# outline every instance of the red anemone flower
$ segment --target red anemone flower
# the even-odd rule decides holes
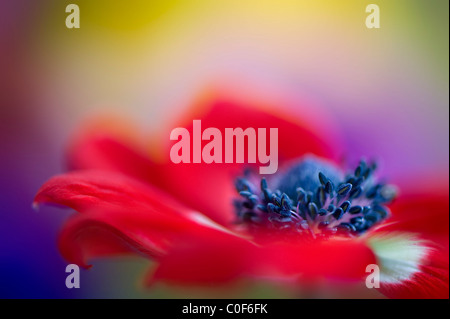
[[[242,277],[258,279],[282,280],[301,284],[323,279],[354,282],[367,280],[367,265],[378,265],[380,272],[380,291],[388,297],[403,298],[448,298],[448,225],[449,217],[448,182],[421,185],[417,188],[401,187],[399,196],[395,188],[378,180],[375,164],[362,161],[350,172],[336,164],[341,145],[325,129],[292,115],[275,112],[242,100],[215,96],[172,127],[186,127],[192,134],[192,119],[201,119],[203,127],[217,127],[223,135],[225,128],[279,128],[279,170],[275,175],[259,176],[251,167],[240,164],[173,164],[169,157],[169,133],[160,138],[168,143],[152,144],[152,150],[159,150],[157,157],[128,137],[113,130],[100,127],[86,130],[76,138],[69,150],[70,172],[52,178],[41,187],[34,200],[35,204],[50,203],[68,206],[77,211],[65,224],[59,238],[60,252],[70,262],[89,268],[88,260],[102,256],[137,254],[157,261],[157,268],[146,277],[146,284],[159,280],[175,284],[194,285],[226,283]]]

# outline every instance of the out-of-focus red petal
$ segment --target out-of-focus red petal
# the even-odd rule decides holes
[[[124,138],[112,128],[105,130],[105,126],[87,130],[76,138],[69,151],[69,167],[78,169],[99,168],[118,171],[153,184],[172,194],[179,200],[191,207],[202,212],[219,223],[226,224],[233,218],[231,199],[234,194],[233,180],[237,175],[242,174],[243,164],[207,164],[203,163],[173,164],[169,158],[170,148],[175,142],[169,140],[171,130],[177,127],[186,127],[190,132],[192,141],[192,120],[197,119],[202,120],[202,130],[211,127],[219,128],[224,138],[224,128],[266,128],[269,135],[269,128],[278,128],[278,136],[279,162],[310,153],[329,158],[336,158],[339,146],[327,128],[314,126],[304,119],[299,119],[298,115],[290,115],[277,109],[277,105],[267,106],[255,101],[216,94],[211,94],[194,105],[191,111],[159,135],[160,145],[152,144],[152,154],[156,153],[157,161],[150,159],[150,152],[144,152],[141,146],[130,138]],[[203,141],[203,146],[209,141]]]
[[[150,158],[148,153],[142,143],[144,138],[127,126],[125,121],[120,122],[116,120],[100,121],[98,121],[87,124],[72,140],[68,149],[67,163],[70,170],[96,169],[114,171],[122,173],[150,183],[156,185],[158,184],[158,173],[159,166],[154,163]]]
[[[119,173],[96,170],[84,170],[71,172],[53,177],[45,183],[39,190],[34,199],[34,204],[48,203],[62,205],[70,207],[80,212],[96,210],[106,210],[114,208],[126,208],[130,210],[146,208],[154,210],[156,214],[173,215],[179,215],[189,210],[168,195],[151,185],[145,184],[128,176]]]
[[[180,242],[178,238],[194,234],[203,238],[207,241],[209,237],[213,237],[226,232],[230,238],[234,237],[228,230],[222,229],[204,216],[186,208],[161,191],[125,175],[117,173],[97,170],[86,170],[73,172],[54,177],[42,186],[35,198],[35,204],[48,203],[64,205],[83,213],[72,216],[63,228],[59,242],[60,249],[64,257],[70,261],[85,266],[88,259],[100,256],[130,253],[138,253],[149,257],[162,256],[175,241]]]
[[[431,187],[427,191],[409,190],[402,193],[390,207],[393,215],[382,225],[375,232],[404,231],[416,234],[418,237],[432,241],[444,249],[448,251],[449,247],[449,201],[448,184],[440,182],[439,187]]]
[[[426,187],[417,188],[405,187],[400,196],[391,207],[392,216],[387,222],[376,229],[373,234],[400,232],[412,234],[418,239],[423,240],[428,252],[421,260],[417,270],[409,279],[397,284],[387,283],[382,283],[380,291],[390,298],[449,298],[449,205],[448,180],[438,183],[426,183]]]
[[[278,159],[279,163],[310,153],[327,158],[336,158],[339,143],[332,141],[332,135],[325,139],[327,129],[323,127],[313,127],[306,121],[292,115],[287,114],[275,106],[268,108],[260,103],[254,101],[242,99],[235,99],[213,94],[198,103],[194,111],[189,113],[170,128],[183,127],[190,131],[191,142],[193,138],[193,119],[201,120],[202,130],[211,127],[218,128],[225,139],[225,128],[254,128],[257,132],[257,128],[265,128],[267,133],[267,142],[269,139],[269,128],[278,128]],[[231,202],[235,192],[233,180],[237,176],[243,174],[243,164],[189,163],[174,164],[167,158],[167,166],[159,172],[165,177],[158,179],[163,182],[162,187],[190,206],[204,213],[220,223],[226,224],[233,219],[233,215]],[[169,157],[170,146],[174,145],[175,141],[169,143],[165,152]],[[252,164],[253,167],[267,166],[267,164]],[[203,141],[201,145],[205,145],[210,141]],[[192,142],[191,143],[191,156],[193,151]],[[166,132],[168,137],[170,132]]]
[[[75,215],[65,224],[60,235],[58,245],[62,256],[68,261],[84,267],[88,267],[88,261],[96,257],[120,255],[126,255],[135,253],[139,253],[151,256],[156,256],[164,252],[163,239],[169,237],[160,235],[155,232],[139,236],[131,231],[134,229],[126,229],[122,227],[116,227],[112,224],[115,216],[111,214],[106,218],[100,214],[93,213],[84,215]],[[142,237],[137,240],[136,237]]]
[[[35,198],[34,204],[49,203],[67,206],[86,214],[73,216],[64,227],[59,242],[60,249],[64,257],[70,261],[85,266],[87,259],[96,256],[127,253],[131,250],[149,255],[156,255],[162,253],[167,245],[170,232],[180,231],[196,226],[194,222],[188,219],[190,212],[184,207],[162,192],[149,185],[144,184],[128,176],[112,172],[93,170],[73,172],[54,177],[45,183],[38,192]]]
[[[87,267],[87,261],[95,257],[129,254],[138,254],[148,258],[153,257],[159,257],[165,254],[167,249],[174,243],[175,239],[190,233],[213,234],[219,231],[204,226],[184,216],[174,216],[161,211],[139,208],[131,209],[115,209],[92,211],[85,214],[75,215],[64,225],[59,240],[59,248],[63,256],[69,261]]]
[[[227,283],[239,277],[250,273],[254,264],[253,258],[256,252],[256,248],[248,241],[242,238],[223,235],[208,237],[201,236],[197,235],[188,237],[180,241],[165,255],[160,258],[156,270],[148,276],[146,283],[150,284],[156,281],[160,280],[181,285],[210,285]]]
[[[306,279],[311,278],[319,278],[323,277],[331,279],[348,280],[359,280],[368,274],[365,271],[367,265],[375,262],[375,257],[371,249],[362,240],[352,240],[332,239],[328,241],[314,241],[302,244],[300,243],[286,243],[269,245],[264,252],[267,262],[286,275],[302,274]]]
[[[85,214],[74,215],[63,227],[59,240],[59,247],[62,254],[68,261],[87,267],[87,261],[95,257],[130,254],[136,254],[149,258],[165,260],[167,253],[175,252],[195,239],[195,246],[189,247],[193,252],[200,250],[205,254],[198,256],[199,260],[191,260],[196,257],[194,252],[187,262],[199,262],[209,258],[208,249],[231,249],[237,245],[241,248],[252,245],[245,239],[240,237],[208,219],[203,215],[194,212],[176,216],[146,208],[130,210],[121,208],[116,209],[91,211]],[[179,272],[185,268],[178,264],[176,272]],[[217,247],[211,246],[218,243],[224,244]],[[245,269],[245,265],[241,264],[239,270]],[[223,275],[218,270],[217,275]],[[170,267],[163,271],[170,271]]]
[[[190,285],[190,284],[209,285],[220,282],[227,282],[242,276],[295,280],[301,278],[306,281],[322,278],[345,280],[360,280],[365,274],[366,265],[375,262],[375,258],[370,248],[360,241],[338,241],[322,242],[316,241],[309,244],[281,243],[258,246],[237,237],[231,239],[224,236],[216,237],[205,240],[199,237],[184,241],[182,245],[178,245],[165,256],[160,259],[160,263],[148,281],[150,283],[156,280],[164,280],[172,283]]]

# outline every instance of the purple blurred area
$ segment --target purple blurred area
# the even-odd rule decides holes
[[[77,292],[65,288],[65,263],[56,248],[56,235],[63,219],[67,213],[59,209],[47,209],[43,212],[37,212],[32,209],[31,201],[36,191],[49,176],[61,170],[61,149],[64,136],[55,135],[55,128],[47,117],[46,106],[40,104],[36,91],[39,86],[33,74],[28,68],[27,62],[32,54],[27,47],[28,41],[24,40],[31,35],[29,31],[34,22],[38,1],[0,1],[0,8],[0,131],[1,135],[0,180],[0,298],[67,298],[76,296]]]

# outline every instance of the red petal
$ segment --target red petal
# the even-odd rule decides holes
[[[162,235],[154,231],[148,234],[137,236],[136,228],[124,227],[116,223],[117,216],[110,212],[107,214],[92,213],[84,215],[74,215],[64,226],[60,236],[58,245],[61,253],[66,260],[84,267],[88,267],[87,262],[93,258],[105,256],[122,255],[139,252],[139,253],[150,256],[156,256],[163,253],[167,245],[164,245],[164,239],[168,238],[167,234]]]
[[[309,244],[282,243],[259,246],[251,244],[240,238],[228,238],[224,236],[213,238],[195,238],[185,239],[182,245],[178,245],[165,256],[160,259],[160,263],[155,272],[148,282],[150,283],[156,280],[164,280],[172,283],[189,285],[194,284],[205,285],[227,282],[242,276],[258,277],[280,279],[294,279],[300,276],[306,281],[318,278],[336,278],[342,280],[361,279],[365,274],[366,265],[375,262],[375,258],[370,248],[360,241],[347,241],[313,242]]]
[[[201,215],[187,209],[159,190],[119,173],[93,171],[77,171],[54,177],[42,186],[35,198],[35,204],[50,203],[68,206],[84,213],[72,217],[63,228],[59,243],[60,249],[64,257],[70,261],[85,266],[89,258],[107,255],[128,253],[132,252],[151,257],[162,255],[175,239],[190,233],[205,236],[213,236],[226,230],[220,229]]]
[[[365,271],[367,265],[375,262],[375,257],[372,251],[363,241],[357,240],[349,240],[333,239],[328,241],[322,241],[318,240],[303,244],[293,243],[273,244],[266,248],[264,254],[268,263],[274,266],[286,275],[293,274],[301,274],[307,278],[325,277],[325,278],[345,280],[357,280],[367,275]]]
[[[401,284],[382,284],[380,289],[386,296],[394,298],[449,298],[449,205],[448,182],[443,182],[418,189],[407,188],[391,207],[392,217],[375,231],[374,234],[400,232],[414,234],[415,238],[425,240],[424,245],[428,247],[428,252],[421,260],[417,271],[408,280],[404,280]]]
[[[317,127],[312,127],[306,122],[295,116],[288,116],[274,106],[271,112],[266,112],[261,104],[253,101],[213,95],[213,96],[198,104],[194,112],[187,115],[185,119],[173,125],[170,129],[177,127],[184,127],[190,132],[191,140],[193,136],[193,119],[200,119],[203,130],[209,127],[219,128],[224,139],[226,128],[266,128],[266,133],[271,128],[278,128],[278,134],[279,164],[288,159],[296,158],[306,153],[313,153],[328,158],[333,158],[336,154],[337,143],[327,143],[323,137],[326,132],[326,128],[320,128],[320,134]],[[191,164],[174,164],[167,158],[168,165],[160,171],[164,178],[159,178],[163,182],[162,187],[190,206],[204,213],[213,219],[224,224],[228,223],[234,218],[231,202],[235,192],[233,179],[243,173],[243,164],[207,164],[201,163]],[[169,156],[169,147],[175,143],[170,143],[165,152]],[[267,164],[257,164],[252,166],[266,166]]]
[[[192,226],[193,222],[187,222],[188,210],[160,191],[120,173],[93,171],[77,171],[54,177],[44,184],[38,192],[35,198],[34,204],[47,203],[68,206],[80,212],[87,212],[86,216],[77,216],[72,218],[64,228],[60,242],[61,251],[68,260],[85,265],[86,258],[99,255],[118,253],[123,253],[129,250],[129,243],[135,244],[134,249],[155,253],[160,251],[164,247],[157,243],[166,238],[159,229],[180,229]],[[146,245],[138,244],[137,236],[146,236]],[[149,224],[153,228],[147,229]]]
[[[432,188],[425,191],[426,192],[411,191],[402,194],[390,207],[393,215],[379,231],[392,230],[403,230],[421,234],[427,238],[434,238],[440,236],[448,237],[449,231],[449,199],[448,186],[443,185],[441,188]]]
[[[47,203],[62,205],[70,207],[80,212],[96,210],[104,210],[116,208],[126,208],[130,210],[137,209],[153,209],[157,214],[172,215],[179,215],[188,211],[185,207],[179,204],[172,198],[161,191],[150,185],[145,184],[123,174],[105,171],[93,170],[86,170],[82,171],[76,171],[53,177],[42,186],[35,197],[34,204]]]
[[[306,276],[322,276],[344,278],[360,278],[367,264],[373,262],[372,253],[361,241],[343,241],[315,242],[303,245],[296,243],[275,244],[259,247],[242,238],[206,226],[195,219],[193,214],[160,192],[130,178],[116,173],[95,171],[79,171],[55,177],[43,186],[36,197],[36,203],[48,202],[66,205],[86,213],[72,218],[64,228],[60,240],[60,248],[66,259],[79,264],[86,265],[86,259],[98,256],[137,251],[147,256],[160,256],[160,264],[154,278],[184,283],[201,282],[221,282],[230,280],[242,275],[287,276],[302,274]]]
[[[148,277],[146,283],[150,284],[158,280],[184,285],[201,284],[199,285],[225,283],[231,281],[250,272],[252,268],[253,262],[252,258],[255,253],[255,247],[249,242],[241,238],[224,235],[205,237],[196,235],[181,239],[166,255],[161,257],[155,272]]]
[[[328,136],[326,126],[318,129],[309,125],[306,120],[302,121],[296,116],[290,116],[272,107],[272,113],[262,111],[261,103],[248,100],[236,99],[214,95],[203,100],[195,106],[194,111],[172,126],[161,137],[167,141],[160,146],[158,157],[163,159],[163,164],[157,164],[145,156],[143,151],[134,145],[129,145],[120,137],[115,134],[99,131],[90,131],[78,138],[71,149],[69,158],[72,167],[79,168],[102,168],[112,170],[116,170],[151,183],[174,195],[178,199],[193,208],[204,213],[213,219],[223,224],[229,223],[233,218],[231,199],[234,194],[233,180],[235,176],[242,173],[242,164],[173,164],[169,159],[170,148],[173,143],[169,140],[170,130],[176,127],[186,127],[192,133],[192,119],[202,119],[202,128],[213,127],[220,129],[223,134],[225,128],[278,128],[279,162],[300,156],[306,153],[313,153],[325,157],[336,157],[336,151],[339,147],[336,142],[326,143],[324,136]]]
[[[70,146],[68,152],[68,165],[70,170],[89,169],[96,169],[116,171],[157,185],[157,172],[159,167],[150,158],[144,147],[137,142],[141,139],[129,128],[125,128],[123,122],[111,121],[99,121],[85,126],[82,130],[79,135],[75,137]]]
[[[106,211],[93,211],[85,214],[75,215],[64,226],[59,239],[59,247],[63,256],[69,261],[87,267],[87,261],[95,257],[109,256],[120,254],[136,253],[148,258],[162,256],[177,238],[191,232],[204,234],[219,232],[199,224],[193,220],[180,216],[176,217],[172,215],[147,209],[135,209],[131,210],[123,209],[110,209]]]

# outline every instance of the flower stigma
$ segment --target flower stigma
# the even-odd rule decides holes
[[[241,198],[234,200],[237,224],[246,226],[250,230],[267,229],[288,234],[296,233],[313,238],[327,238],[334,236],[354,237],[360,235],[389,217],[390,213],[386,206],[395,198],[397,192],[394,186],[379,182],[374,175],[376,164],[361,160],[354,171],[346,174],[342,170],[331,163],[313,156],[305,156],[286,169],[272,176],[267,180],[250,171],[245,172],[245,177],[236,178],[235,187]]]

